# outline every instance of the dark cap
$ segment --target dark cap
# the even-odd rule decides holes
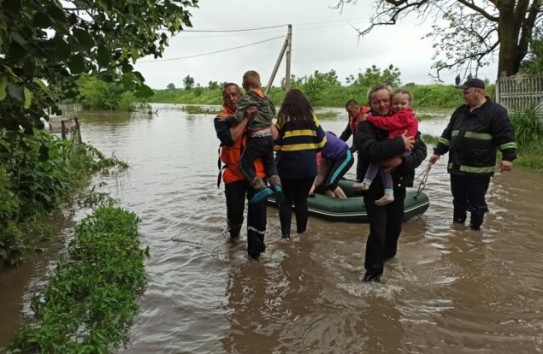
[[[456,87],[460,89],[474,88],[485,89],[485,82],[477,78],[470,78],[463,84]]]

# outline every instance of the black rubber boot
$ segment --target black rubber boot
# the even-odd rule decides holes
[[[236,239],[240,237],[241,226],[236,226],[238,227],[234,227],[229,230],[230,238],[232,239]]]
[[[465,210],[463,210],[455,208],[453,214],[453,223],[464,224],[466,220],[467,216],[467,214]]]
[[[473,212],[471,213],[470,224],[470,228],[473,230],[480,230],[482,224],[484,220],[484,213],[477,213]]]

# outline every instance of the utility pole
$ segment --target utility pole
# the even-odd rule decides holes
[[[290,88],[290,76],[291,60],[292,38],[292,25],[289,24],[288,27],[287,41],[286,58],[286,65],[285,88],[285,92],[288,92]]]
[[[288,91],[290,87],[290,75],[291,55],[292,33],[292,25],[288,24],[288,30],[287,37],[284,43],[271,75],[268,83],[266,87],[265,94],[268,94],[269,90],[270,90],[276,74],[281,62],[283,57],[286,52],[286,69],[285,86],[285,90]]]

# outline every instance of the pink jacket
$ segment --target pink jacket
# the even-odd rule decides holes
[[[407,130],[407,136],[416,136],[418,129],[418,122],[412,110],[411,109],[407,109],[395,113],[389,116],[377,116],[370,114],[366,117],[366,121],[378,128],[389,132],[388,138],[394,138],[403,134],[403,132]]]

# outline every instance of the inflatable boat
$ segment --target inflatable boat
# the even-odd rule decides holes
[[[320,194],[316,194],[308,198],[308,207],[310,215],[333,221],[339,221],[363,223],[368,223],[368,218],[363,198],[359,192],[358,194],[353,190],[352,185],[357,181],[345,179],[342,179],[339,184],[349,198],[341,199],[333,198]],[[429,207],[429,200],[427,195],[412,188],[407,188],[405,202],[404,222],[418,215],[422,215]],[[277,207],[277,204],[271,196],[268,200],[268,205]]]

